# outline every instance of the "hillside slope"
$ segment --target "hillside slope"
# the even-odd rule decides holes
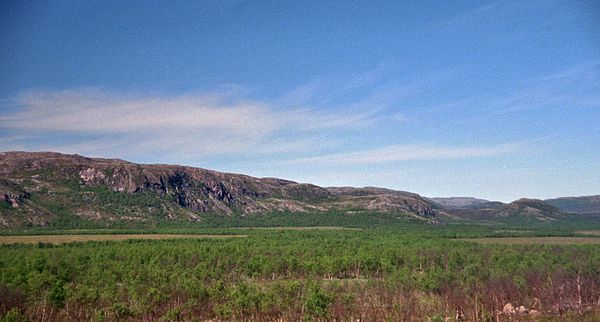
[[[440,212],[458,219],[473,221],[487,221],[507,223],[521,223],[528,222],[532,223],[551,222],[559,220],[569,219],[569,215],[562,212],[557,208],[542,201],[537,199],[529,199],[523,198],[507,204],[503,204],[499,202],[487,202],[470,205],[463,207],[452,207],[440,209]]]
[[[505,205],[496,210],[495,215],[500,217],[509,218],[518,218],[526,220],[551,221],[565,218],[567,216],[557,208],[544,202],[544,201],[537,199],[531,199],[523,198]]]
[[[0,207],[0,227],[16,227],[24,225],[41,225],[70,216],[92,220],[115,221],[179,220],[192,221],[202,220],[202,214],[235,215],[245,215],[278,211],[301,212],[322,212],[332,210],[354,211],[363,210],[404,213],[426,220],[433,216],[433,203],[416,194],[376,188],[324,188],[313,185],[274,178],[257,178],[245,175],[226,173],[192,167],[156,164],[152,165],[137,164],[117,159],[102,159],[48,152],[0,152],[0,196],[3,200]]]
[[[591,195],[593,196],[570,197],[566,197],[551,199],[543,200],[548,204],[554,206],[564,212],[583,214],[596,214],[600,215],[600,195]]]
[[[479,206],[490,203],[492,201],[471,197],[434,197],[430,198],[427,198],[433,201],[437,204],[444,208],[479,208]]]

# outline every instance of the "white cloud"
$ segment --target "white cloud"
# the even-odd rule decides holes
[[[341,75],[319,78],[291,90],[280,98],[268,100],[251,100],[251,91],[235,86],[222,87],[210,92],[175,95],[126,95],[96,88],[55,91],[27,91],[16,97],[10,104],[10,111],[0,116],[0,128],[6,135],[18,139],[0,141],[0,149],[54,150],[71,153],[133,157],[155,153],[189,154],[194,157],[227,154],[261,155],[322,152],[350,135],[374,129],[388,118],[388,111],[409,96],[422,92],[432,84],[447,76],[447,71],[429,74],[417,79],[400,83],[391,83],[384,78],[396,69],[383,65],[373,70],[347,77]],[[403,114],[395,111],[395,121],[406,119]]]
[[[336,107],[332,111],[306,107],[298,108],[282,108],[266,101],[260,102],[239,98],[239,93],[230,91],[207,94],[192,94],[176,96],[128,96],[95,89],[91,90],[42,91],[30,91],[15,98],[16,111],[0,115],[0,128],[10,135],[0,141],[0,149],[53,150],[79,154],[134,156],[153,152],[197,156],[250,153],[255,154],[278,154],[313,151],[331,146],[335,139],[319,136],[324,131],[346,131],[372,125],[376,111],[364,109],[358,111]]]
[[[390,106],[401,104],[404,98],[423,92],[432,84],[449,76],[449,70],[424,76],[409,83],[396,84],[384,83],[362,95],[325,108],[286,106],[284,102],[290,97],[304,96],[317,97],[322,101],[335,101],[340,92],[334,93],[332,98],[322,92],[331,86],[314,82],[291,92],[282,99],[270,101],[247,100],[239,88],[226,88],[210,93],[174,95],[127,95],[96,89],[56,91],[29,91],[17,97],[14,111],[0,117],[0,127],[11,139],[0,140],[0,149],[51,150],[97,156],[114,156],[134,159],[166,154],[172,159],[183,160],[201,157],[235,154],[246,157],[264,156],[273,161],[292,160],[287,163],[326,163],[373,164],[408,160],[449,159],[490,156],[514,152],[517,148],[515,144],[461,147],[410,144],[389,146],[373,149],[340,153],[329,153],[335,146],[339,151],[355,135],[361,136],[385,124],[403,122],[412,117],[398,110],[390,111]],[[373,84],[382,72],[377,70],[348,80],[347,84],[340,84],[339,88],[346,88],[351,92],[358,87]]]
[[[451,147],[420,145],[392,145],[374,149],[322,155],[313,157],[303,158],[293,160],[290,162],[297,163],[352,164],[375,164],[402,161],[417,160],[452,159],[493,156],[513,153],[518,151],[522,148],[520,143],[509,143],[490,146]]]
[[[17,98],[17,104],[21,107],[20,111],[0,117],[3,128],[24,130],[58,132],[118,133],[153,132],[161,130],[174,132],[204,130],[217,130],[254,135],[264,135],[280,130],[332,128],[367,124],[377,111],[375,109],[358,111],[350,110],[331,112],[310,108],[299,108],[280,110],[266,102],[241,101],[231,102],[217,96],[190,96],[186,95],[174,97],[120,97],[112,93],[95,91],[61,91],[59,92],[29,92]]]
[[[19,97],[18,102],[23,111],[1,117],[4,128],[49,131],[98,133],[127,133],[160,129],[177,129],[184,130],[207,129],[218,129],[243,132],[262,133],[274,130],[278,125],[277,114],[270,111],[264,104],[252,103],[226,104],[216,97],[184,96],[170,98],[148,97],[133,98],[119,97],[109,93],[84,91],[64,91],[60,92],[30,92]]]

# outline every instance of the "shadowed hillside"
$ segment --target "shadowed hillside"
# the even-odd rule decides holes
[[[546,203],[554,206],[564,212],[576,213],[583,214],[591,214],[600,215],[600,195],[592,195],[594,196],[570,197],[566,197],[551,199],[544,200]]]

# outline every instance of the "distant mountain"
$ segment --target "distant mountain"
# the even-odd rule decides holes
[[[524,198],[512,202],[501,207],[495,211],[496,216],[505,217],[518,217],[524,219],[530,219],[542,221],[550,221],[565,218],[565,214],[561,212],[558,208],[548,204],[541,200],[537,199],[530,199]]]
[[[324,188],[309,184],[274,178],[257,178],[245,175],[226,173],[186,166],[155,164],[137,164],[117,159],[102,159],[48,152],[0,152],[0,210],[0,227],[17,227],[25,225],[46,225],[50,222],[70,217],[81,218],[94,221],[141,221],[172,220],[195,221],[202,220],[204,214],[213,214],[226,216],[255,214],[285,211],[297,213],[308,212],[324,212],[332,210],[397,212],[429,222],[434,215],[434,203],[416,194],[379,188]]]
[[[434,197],[432,198],[427,198],[444,208],[471,208],[476,207],[480,205],[489,203],[492,201],[470,197]]]
[[[498,209],[504,206],[506,204],[498,201],[489,201],[491,202],[487,202],[473,205],[467,208],[474,209]]]
[[[449,221],[476,221],[513,223],[530,222],[550,222],[575,218],[586,221],[600,219],[600,196],[559,198],[547,200],[521,199],[508,204],[469,197],[426,198],[414,193],[374,187],[324,187],[275,178],[257,178],[240,174],[225,173],[194,167],[158,164],[139,164],[117,159],[92,158],[49,152],[2,152],[0,156],[0,227],[46,226],[50,223],[74,220],[98,222],[116,222],[202,221],[209,216],[256,216],[275,212],[302,213],[326,213],[332,211],[347,214],[392,213],[426,222]]]
[[[548,204],[554,206],[564,212],[583,214],[587,214],[600,215],[600,195],[592,195],[594,196],[571,197],[566,197],[551,199],[543,200]]]
[[[541,200],[524,198],[505,204],[498,202],[486,202],[477,204],[462,208],[447,208],[440,210],[450,216],[463,220],[482,221],[488,221],[510,223],[533,222],[549,222],[559,220],[568,219],[568,216],[555,207],[546,203]]]

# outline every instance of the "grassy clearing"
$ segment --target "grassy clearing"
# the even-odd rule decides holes
[[[600,244],[600,238],[588,237],[494,237],[490,238],[461,238],[458,240],[475,242],[487,244]]]
[[[247,235],[217,235],[179,234],[107,234],[103,235],[40,235],[18,236],[0,236],[0,244],[31,243],[37,243],[41,242],[46,243],[59,244],[73,242],[100,241],[120,241],[134,239],[148,239],[152,240],[167,239],[182,239],[205,238],[234,238],[247,237]]]
[[[492,232],[495,233],[514,233],[518,234],[527,233],[531,233],[535,231],[533,230],[525,230],[507,229],[503,229],[499,230],[496,230]]]
[[[600,236],[600,230],[587,230],[585,231],[578,231],[576,232],[582,234],[587,235]]]
[[[229,228],[232,229],[255,230],[309,230],[332,231],[344,230],[348,231],[359,231],[363,228],[340,227],[332,226],[325,226],[303,227],[297,227],[289,226],[287,227],[239,227]]]

